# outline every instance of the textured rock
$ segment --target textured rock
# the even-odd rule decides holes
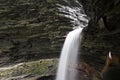
[[[91,71],[95,70],[95,73],[100,73],[105,63],[105,59],[108,54],[109,51],[112,51],[113,54],[117,54],[120,55],[120,47],[119,49],[120,41],[120,26],[119,28],[120,22],[120,17],[119,19],[120,11],[120,1],[118,0],[114,1],[116,0],[80,0],[83,5],[85,11],[90,18],[90,20],[88,26],[85,28],[84,29],[83,34],[84,32],[83,39],[81,45],[81,51],[80,58],[82,61],[88,63],[86,64],[90,66],[94,69]],[[95,80],[99,79],[101,80],[102,79],[98,77],[100,77],[100,74],[99,75],[99,76],[96,76],[97,79],[95,79]],[[92,80],[94,80],[94,79],[92,77]],[[94,72],[93,73],[94,75]]]
[[[47,56],[45,55],[49,55],[46,57],[50,57],[58,56],[60,51],[65,37],[62,37],[68,32],[66,31],[72,30],[72,27],[70,27],[69,20],[59,16],[58,13],[56,6],[56,1],[52,0],[13,0],[15,1],[9,0],[1,0],[0,3],[0,19],[1,17],[0,26],[0,55],[1,57],[6,56],[10,57],[11,60],[17,60],[23,58],[21,59],[26,59],[26,60],[34,58],[43,58]],[[52,53],[52,56],[51,55]]]
[[[120,29],[119,25],[120,19],[118,16],[120,15],[120,1],[118,0],[114,1],[116,0],[86,0],[88,1],[84,0],[81,0],[81,2],[83,5],[85,11],[90,18],[89,24],[87,28],[85,28],[83,32],[85,32],[83,39],[83,47],[87,47],[85,51],[87,51],[88,55],[90,53],[92,53],[96,55],[105,55],[108,50],[115,50],[113,51],[117,50],[119,53],[119,37]]]
[[[30,80],[28,79],[32,80],[31,79],[33,80],[37,78],[41,78],[39,79],[44,80],[45,77],[47,80],[47,77],[50,78],[49,76],[53,77],[57,74],[56,73],[58,61],[58,59],[54,59],[56,58],[52,59],[43,59],[35,61],[27,62],[25,62],[9,66],[4,67],[0,67],[0,80],[14,80],[12,79],[17,80]]]
[[[58,57],[62,47],[66,35],[71,29],[72,31],[73,26],[75,27],[79,26],[79,24],[85,25],[87,25],[87,22],[85,22],[85,18],[87,21],[87,18],[84,12],[82,5],[77,1],[72,1],[74,0],[69,1],[59,0],[17,0],[13,1],[9,0],[1,0],[0,3],[0,19],[1,17],[0,26],[0,56],[3,57],[7,57],[14,61],[15,60],[25,60],[45,58],[47,54],[47,58],[54,57]],[[82,18],[80,17],[83,16]]]
[[[76,13],[80,12],[84,14],[84,10],[80,10],[77,8],[84,8],[85,12],[88,16],[90,20],[88,26],[84,29],[83,34],[84,32],[83,38],[80,57],[84,62],[88,63],[95,69],[99,71],[101,70],[104,65],[106,54],[107,54],[109,50],[115,51],[115,53],[119,53],[120,37],[120,26],[119,28],[120,22],[120,17],[119,19],[120,11],[120,1],[118,0],[13,0],[0,0],[0,53],[0,66],[2,66],[10,60],[16,60],[16,62],[19,62],[27,60],[45,58],[58,57],[65,38],[65,35],[71,30],[73,26],[78,26],[78,24],[74,24],[74,18],[79,22],[82,24],[86,24],[86,22],[82,23],[84,22],[75,17],[79,15],[77,14],[71,16],[73,19],[70,19],[69,17],[65,17],[72,14],[74,14],[74,11],[73,12],[69,11],[75,9],[79,11]],[[82,3],[83,7],[79,4]],[[68,11],[69,12],[64,12],[64,10]],[[68,8],[63,8],[66,7]]]

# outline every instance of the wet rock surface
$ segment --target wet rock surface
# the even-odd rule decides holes
[[[63,8],[65,7],[69,7],[70,10],[76,9],[79,13],[79,9],[78,8],[86,10],[85,11],[81,10],[80,12],[84,14],[85,13],[86,13],[88,17],[85,18],[90,20],[88,25],[83,31],[83,39],[81,45],[81,50],[80,59],[95,70],[95,74],[100,72],[104,65],[106,56],[109,50],[111,50],[115,53],[120,53],[120,48],[119,50],[120,41],[119,43],[120,37],[120,26],[119,28],[120,22],[120,17],[119,19],[120,13],[120,1],[118,0],[13,0],[0,0],[0,53],[0,67],[13,64],[22,62],[48,58],[52,58],[59,57],[62,46],[67,33],[72,30],[73,26],[78,26],[78,24],[73,24],[74,20],[78,15],[73,12],[69,11],[68,8]],[[75,15],[71,17],[73,18],[73,19],[63,16],[64,15],[69,15],[73,14]],[[86,23],[78,18],[77,20],[79,23],[86,24]],[[94,80],[101,79],[98,77],[91,80]],[[66,10],[69,12],[64,12],[64,10]],[[83,74],[87,74],[84,71],[83,72]],[[80,5],[82,3],[83,7]]]

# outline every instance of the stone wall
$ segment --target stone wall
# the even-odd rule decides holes
[[[12,0],[0,0],[0,42],[0,57],[10,57],[11,60],[26,59],[32,59],[36,58],[41,59],[39,58],[54,57],[58,57],[60,53],[61,48],[65,38],[64,36],[66,35],[68,31],[72,30],[72,28],[70,24],[69,23],[69,19],[66,18],[61,16],[61,17],[57,14],[59,13],[56,4],[57,2],[54,0]]]

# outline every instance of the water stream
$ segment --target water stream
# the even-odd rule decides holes
[[[78,55],[79,53],[82,35],[81,33],[83,28],[84,27],[88,25],[88,20],[89,22],[88,18],[85,13],[82,6],[79,2],[78,0],[72,1],[75,2],[75,5],[72,4],[70,0],[63,0],[71,6],[63,5],[58,4],[59,8],[59,11],[62,13],[58,15],[64,16],[70,19],[73,26],[73,28],[74,30],[68,33],[67,37],[66,38],[62,49],[60,58],[57,72],[56,80],[78,80],[76,79],[77,77],[77,72],[78,72],[76,68],[77,68],[78,60]]]
[[[77,58],[79,51],[80,44],[81,40],[80,42],[82,35],[81,36],[82,28],[77,28],[79,29],[76,29],[72,31],[67,35],[64,45],[62,49],[60,60],[57,74],[57,79],[55,80],[75,80],[77,73],[76,69],[77,65]]]

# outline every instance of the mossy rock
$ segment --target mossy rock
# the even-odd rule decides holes
[[[57,67],[58,59],[43,59],[41,60],[28,62],[18,63],[18,64],[5,67],[1,67],[0,70],[0,76],[1,80],[2,78],[6,78],[18,76],[29,74],[33,76],[42,75],[50,74],[55,75]]]

